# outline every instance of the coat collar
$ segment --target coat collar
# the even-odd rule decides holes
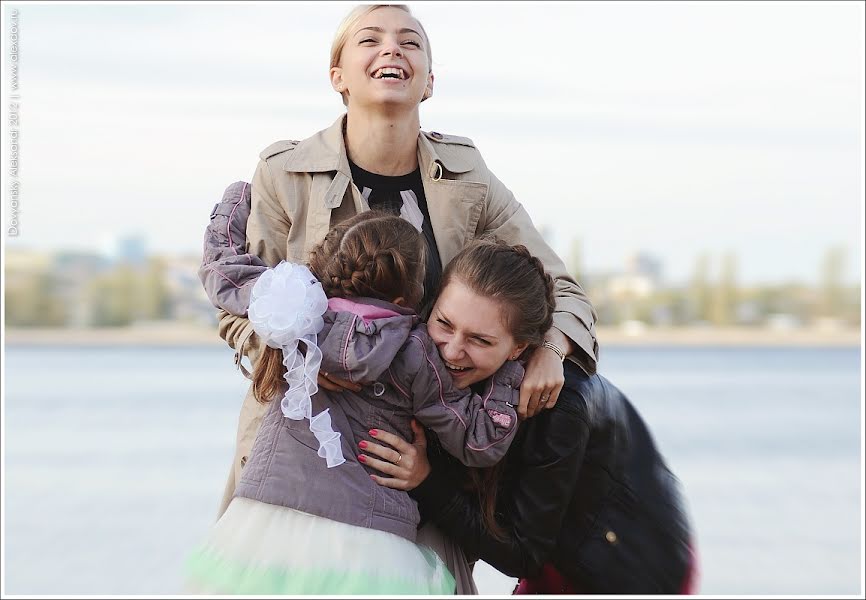
[[[347,114],[343,113],[331,126],[300,142],[289,155],[282,169],[289,172],[321,172],[338,171],[351,178],[350,169],[344,142],[343,129]],[[419,131],[418,145],[419,163],[424,172],[430,173],[438,169],[434,163],[438,163],[446,170],[453,173],[464,173],[470,171],[475,166],[465,152],[453,151],[448,143],[433,144],[424,132]]]

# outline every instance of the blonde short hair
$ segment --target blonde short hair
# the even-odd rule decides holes
[[[338,27],[331,47],[329,68],[338,67],[342,52],[355,25],[366,16],[376,10],[383,8],[393,8],[405,11],[417,21],[426,45],[426,52],[428,59],[428,66],[432,72],[432,50],[428,36],[423,26],[413,14],[407,5],[399,4],[373,4],[369,5],[359,5],[349,12]],[[346,93],[343,92],[343,102],[347,103]]]

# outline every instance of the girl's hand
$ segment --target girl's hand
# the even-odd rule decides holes
[[[405,491],[412,490],[427,478],[431,470],[426,451],[427,445],[424,429],[413,419],[411,425],[414,435],[414,440],[411,444],[396,435],[380,429],[370,430],[370,434],[374,439],[387,445],[387,446],[371,441],[362,440],[358,444],[362,452],[369,453],[359,455],[359,459],[365,464],[389,476],[385,477],[371,475],[372,479],[382,486]]]
[[[341,392],[345,390],[349,390],[355,392],[361,391],[362,386],[344,379],[337,378],[327,373],[320,370],[318,374],[317,381],[318,385],[323,388],[335,392]]]
[[[517,410],[518,416],[521,420],[532,417],[545,408],[552,408],[556,403],[564,382],[564,372],[563,363],[555,352],[543,347],[538,347],[532,354],[525,367],[525,375],[520,387],[520,398]]]

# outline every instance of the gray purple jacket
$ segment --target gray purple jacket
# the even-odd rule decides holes
[[[509,361],[488,381],[482,396],[454,386],[423,323],[397,306],[371,299],[356,299],[355,311],[325,312],[325,327],[317,338],[323,354],[322,369],[337,376],[366,384],[360,393],[319,390],[312,398],[314,416],[328,408],[334,430],[341,433],[341,449],[346,462],[331,469],[317,453],[319,445],[306,420],[296,421],[283,416],[278,398],[273,402],[260,427],[250,456],[243,470],[234,495],[288,507],[354,525],[383,530],[414,540],[419,520],[417,506],[407,493],[378,485],[368,475],[377,472],[358,461],[358,441],[371,439],[369,429],[385,429],[410,440],[412,436],[410,422],[413,416],[436,433],[446,450],[468,466],[491,466],[505,455],[517,429],[516,406],[523,369],[518,362]]]
[[[413,417],[436,433],[445,449],[468,466],[492,466],[504,456],[517,430],[516,407],[524,369],[517,361],[508,361],[487,381],[482,395],[455,387],[425,326],[411,310],[372,298],[331,299],[317,340],[323,355],[321,369],[344,379],[364,384],[362,391],[334,393],[321,389],[311,398],[314,416],[328,408],[334,430],[341,433],[341,447],[346,463],[330,469],[317,453],[319,445],[306,420],[296,421],[283,416],[278,399],[272,401],[259,429],[251,453],[241,473],[235,495],[295,509],[350,524],[386,531],[414,540],[419,517],[416,503],[407,493],[378,485],[368,475],[377,472],[358,461],[358,442],[369,438],[369,429],[383,428],[409,440],[412,436],[410,422]],[[216,218],[206,236],[201,278],[214,305],[234,313],[245,314],[252,284],[265,269],[255,256],[243,254],[243,230],[233,231],[230,226],[245,208],[241,202],[226,223]]]

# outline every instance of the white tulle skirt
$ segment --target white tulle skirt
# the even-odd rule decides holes
[[[215,595],[230,594],[261,595],[307,594],[330,595],[380,594],[397,595],[454,595],[455,579],[434,551],[391,533],[350,525],[283,507],[236,496],[210,532],[204,543],[192,553],[186,565],[186,593]]]

